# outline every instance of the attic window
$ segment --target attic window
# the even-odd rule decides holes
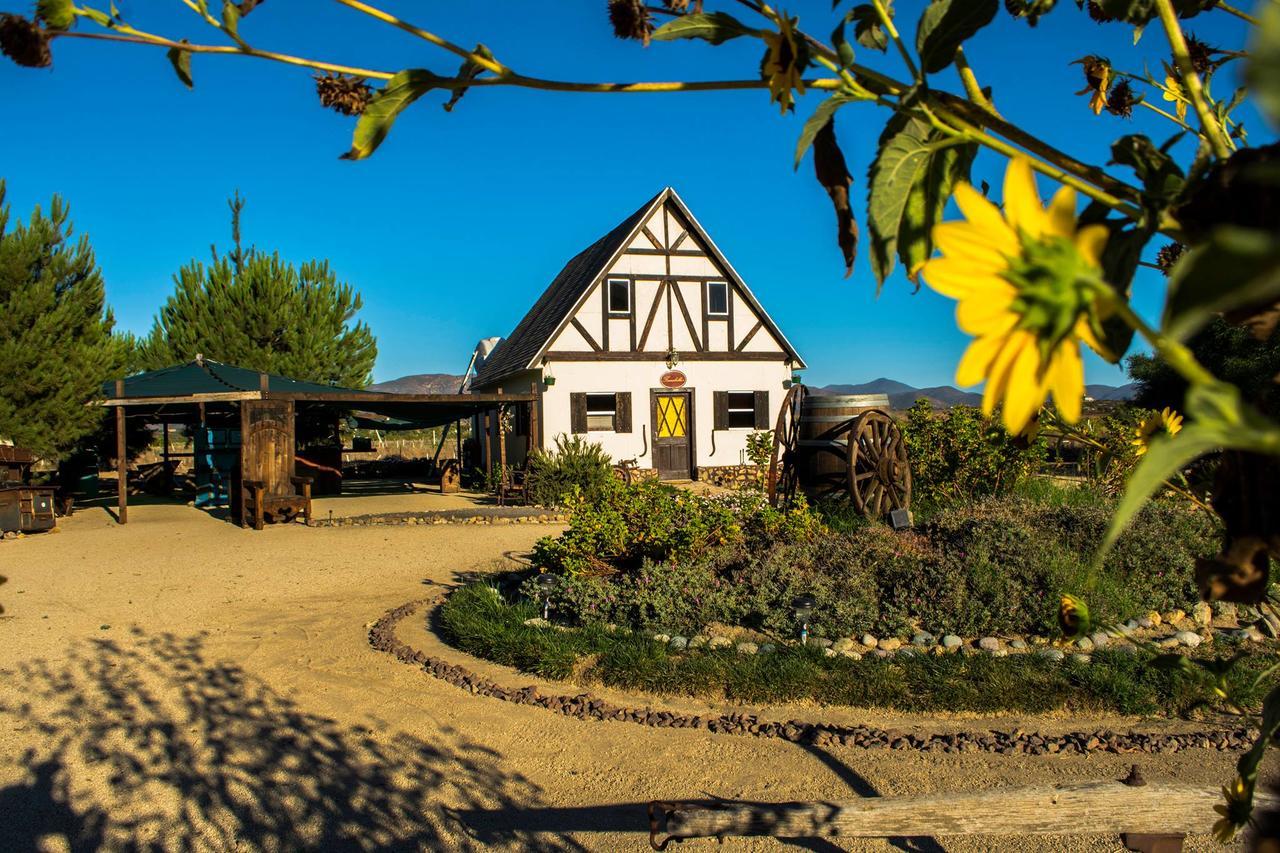
[[[707,306],[708,314],[714,316],[726,316],[728,312],[728,289],[727,282],[721,281],[709,281],[707,285]]]
[[[628,280],[611,279],[607,281],[608,291],[608,310],[610,314],[629,314],[631,309],[630,302],[630,284]]]

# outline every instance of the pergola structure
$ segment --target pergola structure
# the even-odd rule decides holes
[[[100,405],[115,408],[117,441],[118,523],[127,524],[127,479],[126,416],[164,425],[164,463],[169,464],[168,424],[203,425],[212,419],[237,426],[241,435],[236,481],[258,485],[260,495],[292,490],[296,462],[295,429],[298,415],[330,417],[334,423],[348,412],[364,412],[392,419],[402,428],[420,429],[454,424],[477,415],[497,436],[499,470],[506,472],[505,442],[500,413],[511,405],[528,405],[530,432],[537,434],[536,394],[399,394],[357,390],[298,380],[224,364],[198,356],[195,361],[104,383]],[[232,503],[243,526],[248,522],[243,494],[233,494]],[[486,453],[485,465],[491,472],[495,460]]]

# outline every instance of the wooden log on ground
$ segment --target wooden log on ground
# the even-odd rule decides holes
[[[1129,785],[1115,780],[1036,787],[999,789],[899,797],[874,797],[844,802],[753,803],[743,802],[652,802],[649,807],[651,842],[656,849],[663,849],[670,840],[703,837],[750,836],[794,837],[920,837],[970,835],[1009,836],[1144,833],[1163,835],[1209,832],[1218,816],[1212,808],[1223,801],[1218,788],[1173,784]],[[1258,790],[1255,802],[1258,807],[1274,806],[1280,799]]]

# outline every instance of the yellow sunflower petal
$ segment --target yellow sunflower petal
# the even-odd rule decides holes
[[[967,183],[958,183],[954,193],[954,198],[961,212],[969,222],[980,228],[993,233],[1000,233],[1004,239],[1004,235],[1016,245],[1016,234],[1007,224],[998,207]]]
[[[966,262],[945,257],[931,259],[921,268],[921,274],[928,285],[934,290],[953,299],[964,299],[976,295],[991,293],[1001,293],[1009,286],[1006,281],[990,272],[985,272]]]
[[[1015,157],[1010,161],[1005,174],[1003,198],[1006,217],[1015,230],[1023,232],[1030,237],[1037,238],[1044,232],[1046,221],[1045,213],[1042,207],[1029,161],[1023,157]]]
[[[1021,434],[1044,401],[1045,385],[1040,373],[1041,362],[1039,352],[1033,337],[1020,351],[1008,370],[1007,384],[1004,395],[1003,420],[1008,431],[1015,435]]]
[[[1066,423],[1075,423],[1080,419],[1082,399],[1084,394],[1084,373],[1078,341],[1070,339],[1061,344],[1052,354],[1047,379],[1059,412]]]
[[[962,387],[974,385],[982,381],[987,375],[988,369],[1005,341],[1005,335],[991,335],[976,338],[970,342],[957,367],[955,378],[956,383]]]
[[[1077,322],[1074,332],[1075,336],[1082,340],[1100,356],[1112,362],[1116,360],[1107,347],[1095,335],[1087,317],[1082,316]]]
[[[987,381],[984,390],[982,405],[984,414],[991,415],[995,407],[1005,396],[1009,378],[1009,369],[1011,364],[1026,346],[1034,346],[1034,337],[1025,331],[1014,331],[1004,338],[1000,349],[990,365]]]
[[[969,222],[954,221],[937,225],[933,230],[933,238],[936,246],[946,257],[969,262],[994,272],[1008,268],[1010,257],[1019,254],[1019,245],[1007,228],[1000,232],[994,232]]]
[[[1080,229],[1075,236],[1075,244],[1079,252],[1092,264],[1096,267],[1101,267],[1101,259],[1102,253],[1109,236],[1109,232],[1106,226],[1099,224],[1093,224]]]
[[[995,334],[1003,334],[1011,330],[1019,320],[1019,316],[1009,309],[1016,292],[1011,287],[1004,293],[976,296],[959,301],[956,311],[957,326],[967,334],[977,336]]]
[[[1060,236],[1070,239],[1074,237],[1076,232],[1075,214],[1076,200],[1076,193],[1071,187],[1063,186],[1058,189],[1052,198],[1048,208],[1045,220],[1047,234]]]

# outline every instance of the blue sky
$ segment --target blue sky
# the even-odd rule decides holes
[[[461,372],[478,337],[508,333],[564,262],[667,184],[675,187],[807,360],[811,383],[858,382],[885,375],[919,386],[949,383],[967,338],[953,327],[953,303],[895,274],[877,299],[864,251],[848,280],[833,239],[833,212],[807,161],[793,173],[794,139],[820,96],[802,98],[795,115],[781,116],[763,91],[662,95],[574,95],[494,89],[472,90],[450,115],[439,107],[445,96],[430,94],[402,116],[388,140],[370,161],[342,162],[353,122],[318,106],[308,71],[240,57],[194,56],[195,91],[180,85],[160,50],[67,39],[55,43],[53,69],[31,70],[0,62],[4,114],[0,166],[17,217],[58,192],[69,202],[78,231],[91,236],[120,326],[142,334],[169,292],[178,266],[229,242],[226,200],[237,188],[249,199],[243,222],[246,240],[298,262],[321,256],[364,295],[364,318],[378,337],[377,381],[419,372]],[[649,49],[613,38],[602,0],[531,4],[523,0],[396,4],[385,7],[462,44],[483,41],[507,64],[528,75],[581,80],[714,79],[752,77],[759,61],[759,42],[653,44]],[[1077,57],[1098,52],[1126,69],[1157,68],[1167,46],[1153,25],[1134,51],[1129,27],[1097,25],[1066,0],[1034,30],[1002,13],[966,50],[1004,116],[1088,162],[1105,163],[1111,139],[1141,131],[1162,142],[1176,128],[1140,108],[1131,122],[1087,111]],[[257,47],[391,70],[416,66],[451,75],[457,58],[344,7],[315,0],[270,0],[242,22],[242,34]],[[858,104],[839,113],[838,135],[855,178],[855,209],[863,220],[866,174],[886,112]],[[117,0],[127,20],[139,29],[210,43],[219,37],[180,4]],[[1214,45],[1240,46],[1244,24],[1216,11],[1189,21],[1188,29]],[[1141,269],[1133,287],[1139,311],[1157,315],[1165,292],[1160,274]],[[825,35],[836,19],[827,0],[789,4],[806,28]],[[1087,365],[1088,381],[1121,384],[1122,372],[1094,357]],[[999,187],[1004,161],[983,153],[973,175]],[[903,78],[899,57],[860,50],[858,60]],[[899,23],[910,38],[922,2],[899,0]],[[1240,110],[1255,142],[1271,138],[1251,104]],[[1218,93],[1238,85],[1239,68],[1232,64],[1214,80]],[[943,73],[934,84],[955,90],[955,81]]]

